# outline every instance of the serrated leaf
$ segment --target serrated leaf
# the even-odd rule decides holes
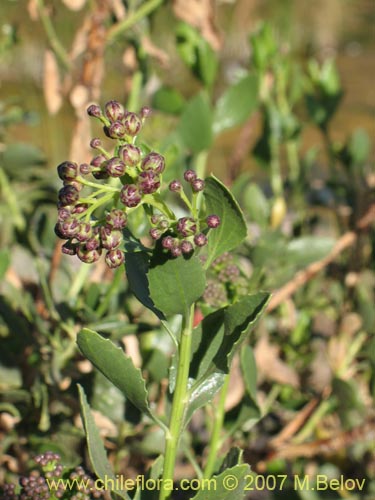
[[[135,406],[141,411],[149,416],[160,425],[160,423],[156,416],[152,413],[148,403],[148,394],[146,388],[145,381],[142,376],[141,370],[135,367],[131,358],[124,353],[121,348],[115,346],[109,339],[105,339],[97,333],[88,329],[83,329],[78,333],[77,340],[77,344],[82,352],[104,376],[110,380],[125,396]]]
[[[235,84],[230,87],[226,91],[219,99],[216,105],[213,122],[213,130],[216,135],[224,130],[243,123],[259,105],[258,94],[258,77],[254,74],[249,74]]]
[[[247,482],[247,476],[251,470],[248,464],[243,464],[227,469],[217,476],[213,476],[215,479],[215,488],[205,489],[200,490],[191,500],[243,500],[245,493],[245,489]]]
[[[212,142],[212,113],[210,104],[207,95],[203,92],[193,97],[186,106],[182,114],[178,128],[179,134],[185,146],[196,154],[209,148]]]
[[[150,296],[149,284],[147,275],[149,268],[149,256],[144,252],[130,252],[125,254],[126,269],[126,273],[130,289],[139,301],[146,307],[156,314],[159,319],[165,319],[164,314],[157,308],[156,308],[154,303]]]
[[[205,287],[205,275],[201,264],[198,258],[193,256],[189,260],[182,257],[175,259],[169,259],[155,266],[150,268],[148,275],[150,295],[156,307],[163,312],[166,316],[176,314],[185,314],[190,306],[203,294]]]
[[[231,250],[238,246],[245,238],[247,233],[246,224],[241,210],[238,204],[226,186],[218,180],[214,175],[206,179],[206,186],[204,191],[204,195],[207,215],[215,214],[220,217],[221,223],[218,228],[210,231],[208,241],[208,255],[206,265],[207,269],[214,259],[223,253]]]
[[[86,436],[87,444],[91,463],[95,473],[101,480],[110,485],[111,481],[108,482],[108,478],[112,480],[114,485],[116,482],[116,478],[109,463],[101,438],[90,409],[86,396],[82,387],[78,383],[78,388],[82,415],[82,419]],[[122,498],[126,500],[130,500],[130,498],[125,491],[121,491],[113,488],[113,491]]]

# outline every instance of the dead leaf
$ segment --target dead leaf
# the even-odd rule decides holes
[[[61,84],[59,70],[55,55],[51,50],[46,50],[44,56],[44,63],[43,86],[44,96],[48,112],[52,115],[56,114],[61,107],[63,101],[61,91]]]
[[[230,377],[228,393],[225,404],[225,411],[228,411],[233,408],[241,401],[243,397],[245,392],[245,388],[243,378],[241,371],[240,362],[240,357],[235,355],[231,368],[230,373]]]
[[[37,0],[29,0],[29,1],[27,5],[27,9],[29,16],[32,21],[38,21],[39,19],[38,7]]]
[[[86,2],[86,0],[62,0],[62,1],[67,8],[73,11],[78,11],[82,9]]]
[[[115,16],[118,21],[119,19],[119,21],[124,19],[126,15],[126,9],[124,5],[121,0],[110,0],[111,6]]]
[[[295,370],[288,366],[285,362],[281,360],[279,355],[280,351],[279,347],[270,343],[268,337],[264,335],[259,340],[254,350],[258,371],[259,379],[265,379],[280,383],[281,384],[288,384],[296,388],[300,386],[299,377]]]
[[[134,364],[134,366],[138,368],[142,366],[142,359],[139,348],[139,343],[137,338],[136,335],[127,335],[122,338],[122,341],[125,347],[125,351],[128,357],[129,356],[130,356]]]
[[[222,44],[221,38],[217,29],[214,23],[214,4],[213,0],[191,0],[187,2],[184,0],[173,0],[173,10],[176,17],[184,21],[199,30],[203,36],[212,47],[216,51],[220,49]]]

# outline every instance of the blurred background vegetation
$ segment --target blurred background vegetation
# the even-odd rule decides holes
[[[59,452],[70,465],[86,462],[75,383],[85,385],[116,470],[130,477],[145,470],[161,445],[161,438],[134,410],[76,351],[75,334],[83,326],[91,327],[126,346],[154,385],[154,402],[162,407],[171,347],[155,321],[130,295],[122,272],[108,272],[101,264],[92,269],[62,255],[54,234],[56,193],[60,186],[54,167],[66,159],[81,162],[90,159],[89,138],[94,134],[85,111],[88,103],[117,99],[135,111],[145,104],[154,109],[143,138],[166,156],[169,168],[165,175],[167,182],[190,165],[203,174],[213,172],[231,186],[246,215],[250,231],[246,244],[211,272],[210,289],[201,302],[202,313],[240,294],[261,288],[276,292],[267,314],[250,341],[258,365],[257,416],[246,410],[246,351],[234,367],[226,423],[230,442],[244,447],[246,459],[256,472],[360,477],[366,479],[365,492],[328,492],[324,498],[373,498],[375,494],[375,383],[374,160],[375,104],[373,86],[375,71],[373,26],[375,10],[372,0],[241,0],[203,1],[121,0],[2,0],[0,7],[0,278],[0,485],[28,471],[32,454],[49,449]],[[188,444],[199,462],[207,437],[199,431],[212,410],[208,407],[193,421]],[[322,493],[283,491],[288,498],[323,499]],[[194,472],[190,464],[180,463],[180,477],[191,477]],[[220,272],[233,262],[239,271],[235,279]],[[263,492],[262,498],[277,498],[277,492]],[[136,235],[141,236],[144,226],[140,219]]]

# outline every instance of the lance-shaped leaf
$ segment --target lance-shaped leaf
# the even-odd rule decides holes
[[[245,489],[248,482],[248,476],[250,472],[250,468],[248,464],[241,464],[227,469],[219,475],[214,476],[215,484],[215,488],[203,488],[190,500],[243,500],[245,493]]]
[[[81,409],[81,414],[84,427],[90,460],[94,471],[98,477],[102,480],[104,484],[115,485],[116,483],[116,478],[111,468],[97,427],[93,417],[84,391],[82,387],[78,385]],[[113,490],[117,495],[126,500],[130,500],[130,498],[125,491],[114,489]]]
[[[207,403],[211,402],[215,395],[220,389],[224,382],[225,374],[216,372],[211,374],[207,377],[203,379],[200,383],[196,385],[190,394],[187,410],[184,421],[184,425],[187,425],[191,418],[193,414],[197,409],[207,405]]]
[[[216,177],[212,176],[206,179],[206,186],[204,191],[204,195],[207,215],[215,214],[220,217],[221,223],[218,228],[211,230],[208,236],[208,255],[206,265],[207,269],[214,259],[223,253],[231,250],[238,246],[245,238],[247,233],[246,224],[241,209],[231,193]]]
[[[78,333],[77,340],[78,345],[83,354],[92,362],[94,366],[120,390],[131,403],[161,426],[164,426],[153,413],[150,408],[148,402],[148,394],[146,388],[145,381],[142,376],[141,370],[135,367],[131,358],[124,353],[122,349],[114,345],[109,339],[105,339],[100,335],[94,331],[87,329],[83,329]]]
[[[176,259],[170,259],[159,262],[155,266],[150,268],[148,275],[150,296],[156,307],[163,312],[166,316],[176,314],[185,314],[191,305],[203,294],[205,287],[205,275],[201,263],[197,257],[192,257],[186,260],[183,256]]]

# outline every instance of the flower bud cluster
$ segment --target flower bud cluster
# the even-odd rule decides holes
[[[8,484],[4,485],[2,498],[5,500],[40,500],[54,498],[66,498],[67,491],[62,482],[66,479],[70,485],[75,485],[75,487],[69,489],[69,498],[72,500],[89,500],[93,498],[103,498],[103,492],[96,489],[94,480],[79,466],[70,472],[64,472],[64,467],[60,462],[61,459],[59,455],[50,451],[37,456],[33,459],[42,470],[34,470],[27,476],[20,478],[19,482],[20,492],[16,494],[16,485],[12,484]],[[54,484],[57,489],[51,490],[52,480],[54,480]],[[73,483],[74,479],[78,480]]]
[[[89,142],[95,153],[89,164],[85,163],[80,165],[71,161],[65,161],[57,167],[58,176],[64,183],[58,194],[58,217],[55,231],[58,236],[66,241],[62,248],[63,253],[76,256],[85,263],[95,263],[104,252],[106,264],[112,269],[124,264],[123,239],[123,229],[127,226],[129,213],[146,203],[149,208],[155,205],[163,213],[150,216],[151,229],[149,233],[153,241],[160,239],[162,246],[174,257],[184,254],[191,254],[195,249],[206,245],[208,230],[217,228],[220,224],[220,218],[213,214],[203,220],[199,219],[196,207],[196,197],[204,190],[205,184],[193,170],[185,170],[184,179],[190,187],[192,202],[187,198],[180,180],[171,181],[169,190],[179,195],[192,215],[177,219],[171,209],[157,197],[162,184],[162,175],[165,169],[165,158],[155,151],[145,151],[136,144],[137,136],[141,130],[145,120],[150,115],[151,109],[144,107],[139,114],[128,111],[118,102],[113,100],[106,103],[103,109],[95,104],[89,106],[87,113],[101,121],[105,135],[116,142],[113,152],[106,151],[101,140],[95,137]],[[93,192],[86,194],[87,188],[93,188]],[[98,181],[109,180],[106,184]]]

